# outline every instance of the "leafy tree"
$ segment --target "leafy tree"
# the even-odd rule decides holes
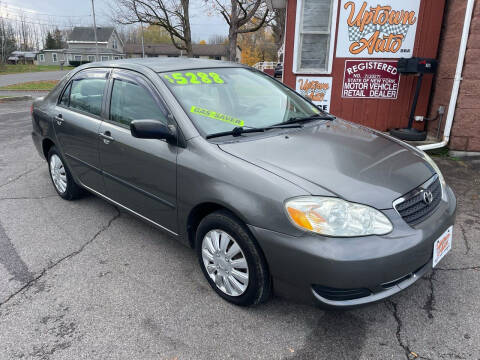
[[[201,45],[205,45],[208,43],[204,40],[200,40],[199,44]]]
[[[53,33],[53,38],[55,42],[55,47],[56,49],[60,49],[66,47],[66,45],[64,41],[63,42],[63,37],[61,32],[57,27]]]
[[[163,28],[157,25],[150,25],[144,29],[144,33],[143,34],[144,38],[144,42],[147,44],[151,44],[172,43],[170,37],[169,33]]]
[[[50,31],[48,31],[47,34],[45,42],[45,49],[56,49],[57,44],[55,39]]]
[[[261,61],[277,61],[277,51],[274,36],[271,29],[267,27],[263,27],[255,33],[240,34],[239,39],[239,44],[242,49],[242,63],[252,66]]]

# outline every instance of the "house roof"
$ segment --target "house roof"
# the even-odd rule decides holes
[[[193,44],[193,56],[226,56],[228,52],[228,45],[224,44],[206,44],[202,45],[198,44]],[[171,44],[145,44],[145,54],[150,55],[180,55],[181,51]],[[126,44],[124,47],[124,52],[128,54],[142,54],[142,48],[141,44]],[[185,54],[185,51],[182,52]]]
[[[96,54],[96,51],[95,46],[91,46],[93,47],[80,48],[58,49],[47,49],[41,51],[43,52],[54,52],[58,53],[75,54]],[[109,54],[110,55],[122,55],[125,54],[115,49],[112,49],[103,47],[99,47],[98,52],[101,55]]]
[[[68,41],[83,42],[95,42],[95,37],[93,27],[74,27],[68,37]],[[112,27],[96,27],[97,37],[97,42],[107,42],[115,29]]]
[[[18,57],[31,58],[35,58],[37,52],[25,51],[14,51],[10,54],[14,56],[11,57]]]

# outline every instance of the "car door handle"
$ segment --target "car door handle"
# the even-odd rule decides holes
[[[106,144],[108,144],[112,141],[114,141],[114,139],[109,131],[107,131],[103,133],[99,133],[99,136],[104,140],[102,141]]]
[[[62,114],[57,114],[59,115],[55,116],[55,118],[57,125],[61,126],[63,124],[64,120]]]

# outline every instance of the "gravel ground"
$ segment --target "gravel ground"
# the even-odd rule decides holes
[[[329,312],[277,298],[259,307],[247,309],[236,307],[225,302],[210,289],[198,266],[193,252],[147,224],[92,196],[73,202],[64,201],[56,195],[48,177],[46,163],[37,155],[30,137],[29,102],[0,103],[0,359],[338,359],[480,359],[480,163],[476,160],[461,161],[439,160],[439,164],[458,197],[458,213],[453,248],[433,272],[402,293],[384,302],[347,312]]]

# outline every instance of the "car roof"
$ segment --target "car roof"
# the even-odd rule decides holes
[[[192,58],[174,57],[160,58],[132,58],[89,63],[81,68],[100,67],[98,66],[115,67],[137,69],[139,65],[149,68],[155,72],[165,72],[194,69],[203,68],[216,68],[239,67],[245,67],[244,65],[232,62],[216,60]]]

